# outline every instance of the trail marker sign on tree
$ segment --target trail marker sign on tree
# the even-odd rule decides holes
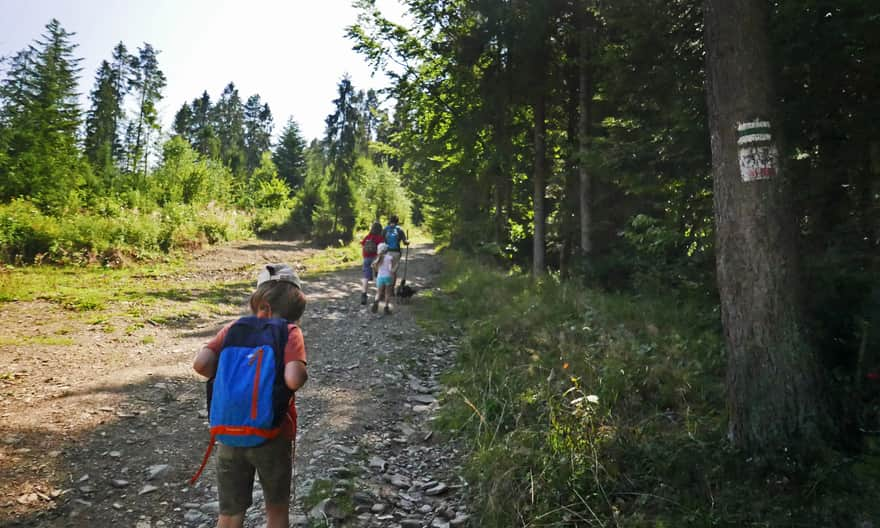
[[[740,174],[743,182],[748,182],[769,179],[776,176],[778,160],[778,152],[772,140],[771,127],[768,121],[757,120],[738,124],[737,129],[738,138]]]

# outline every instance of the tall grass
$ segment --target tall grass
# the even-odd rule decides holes
[[[442,294],[432,294],[419,316],[427,328],[442,331],[457,327],[462,337],[456,365],[445,381],[449,388],[437,427],[462,440],[471,448],[466,473],[474,493],[476,526],[854,526],[861,520],[875,518],[880,511],[862,492],[876,489],[870,470],[853,466],[836,453],[814,467],[772,465],[730,450],[724,436],[723,367],[725,363],[716,308],[690,300],[602,293],[550,276],[539,281],[486,268],[457,254],[446,253]],[[875,467],[870,457],[860,459],[869,468]],[[846,483],[859,482],[858,492]]]

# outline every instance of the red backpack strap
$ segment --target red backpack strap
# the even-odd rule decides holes
[[[210,438],[208,446],[202,462],[196,474],[192,477],[190,481],[190,485],[194,485],[206,466],[216,442],[216,435],[212,431]]]

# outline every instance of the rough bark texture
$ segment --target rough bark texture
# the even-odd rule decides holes
[[[705,0],[709,119],[713,163],[718,282],[728,359],[727,385],[730,438],[735,445],[751,450],[766,451],[818,442],[828,420],[816,354],[805,338],[798,293],[799,281],[796,263],[796,233],[789,182],[782,166],[771,179],[744,182],[740,174],[736,125],[757,119],[770,121],[773,140],[778,143],[779,123],[774,120],[773,91],[767,31],[767,4],[762,0]]]
[[[534,135],[535,153],[533,183],[534,184],[533,199],[534,225],[533,258],[533,273],[537,275],[545,272],[545,220],[544,201],[546,175],[545,174],[545,136],[546,132],[545,111],[545,95],[539,92],[536,96],[536,101],[534,105]]]

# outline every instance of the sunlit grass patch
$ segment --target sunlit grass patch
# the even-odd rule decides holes
[[[361,249],[359,244],[359,240],[354,240],[347,245],[328,248],[319,252],[315,252],[304,259],[303,264],[310,274],[330,272],[350,268],[361,261]]]
[[[127,326],[124,331],[126,335],[132,335],[136,332],[144,327],[144,323],[140,322],[136,322]]]
[[[54,302],[69,310],[81,312],[102,310],[106,307],[108,302],[114,298],[114,293],[98,288],[79,288],[67,286],[59,286],[55,291],[38,294],[37,298]]]
[[[22,346],[33,345],[56,346],[69,346],[75,343],[73,339],[67,337],[53,336],[42,336],[20,337],[0,336],[0,346]]]
[[[97,266],[49,266],[5,267],[0,274],[0,301],[29,301],[37,299],[44,299],[74,311],[99,311],[114,302],[148,302],[148,294],[152,292],[171,290],[166,278],[182,267],[182,263],[170,262],[162,264],[136,265],[127,268],[113,269]]]
[[[189,324],[200,317],[216,315],[233,316],[240,312],[253,286],[248,282],[216,284],[209,280],[187,281],[183,288],[178,277],[184,270],[182,261],[170,260],[166,262],[139,264],[132,264],[129,268],[113,269],[96,266],[77,267],[35,266],[18,268],[7,266],[0,271],[0,302],[14,300],[28,301],[43,300],[56,305],[65,310],[82,313],[80,320],[86,324],[97,326],[105,333],[114,333],[119,325],[128,336],[136,333],[147,324],[169,326],[179,326]],[[114,322],[117,317],[123,321]]]

